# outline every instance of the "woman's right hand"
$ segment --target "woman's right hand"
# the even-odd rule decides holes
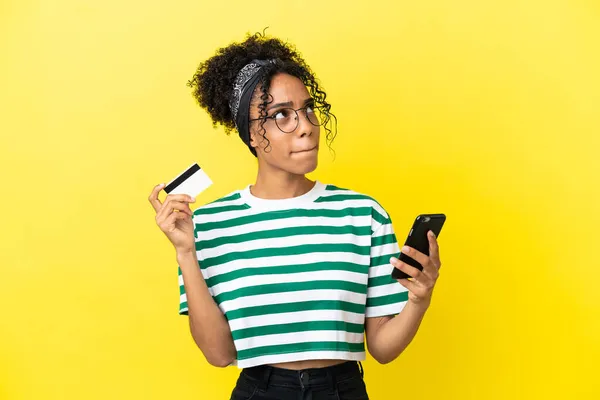
[[[192,203],[196,200],[186,194],[168,194],[163,204],[159,201],[158,196],[165,184],[160,184],[153,189],[148,199],[156,212],[156,223],[174,246],[177,252],[195,252],[194,223],[192,218],[193,214],[188,203]]]

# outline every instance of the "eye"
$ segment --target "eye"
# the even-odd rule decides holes
[[[290,117],[293,112],[289,109],[282,109],[273,114],[273,118],[278,119],[282,119]]]

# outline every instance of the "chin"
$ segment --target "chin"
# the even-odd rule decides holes
[[[306,160],[291,160],[289,171],[297,175],[304,175],[314,171],[317,167],[318,163],[317,157],[314,157],[314,159]]]

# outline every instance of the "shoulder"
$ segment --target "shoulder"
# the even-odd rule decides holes
[[[236,190],[229,193],[210,202],[200,206],[193,210],[193,216],[208,214],[213,214],[232,209],[232,207],[237,208],[245,206],[241,196],[241,190]]]
[[[391,222],[390,216],[383,205],[375,198],[369,194],[344,187],[339,186],[332,184],[326,184],[324,192],[319,200],[322,201],[334,201],[332,200],[347,201],[355,204],[358,206],[367,207],[371,207],[371,216],[373,220],[373,227],[375,228],[382,224]]]

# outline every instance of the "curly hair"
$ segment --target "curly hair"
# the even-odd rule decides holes
[[[260,127],[263,138],[267,143],[265,150],[270,146],[264,125],[269,97],[268,93],[272,76],[278,72],[282,72],[299,78],[308,89],[315,103],[322,116],[328,146],[332,151],[331,144],[337,133],[337,118],[330,112],[331,106],[326,100],[326,94],[320,87],[314,74],[296,49],[294,45],[284,42],[277,38],[269,38],[262,33],[248,34],[242,43],[234,43],[217,50],[216,54],[199,65],[191,80],[187,81],[187,86],[193,88],[193,95],[199,105],[207,111],[212,119],[213,128],[217,128],[217,124],[223,125],[226,135],[236,128],[229,105],[229,101],[232,95],[234,83],[238,73],[247,63],[254,59],[276,59],[275,64],[270,65],[259,83],[262,91],[260,98],[262,102],[259,106]],[[252,153],[257,156],[255,149],[251,148]],[[335,130],[331,129],[333,125],[335,120]]]

